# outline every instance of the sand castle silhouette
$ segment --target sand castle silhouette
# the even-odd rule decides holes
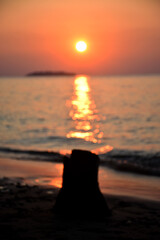
[[[61,188],[56,200],[55,209],[56,213],[68,216],[81,217],[87,217],[91,218],[104,217],[110,215],[110,211],[104,198],[99,188],[98,179],[98,175],[99,157],[95,154],[88,151],[78,150],[73,150],[70,158],[66,157],[64,158],[63,181],[62,188]]]

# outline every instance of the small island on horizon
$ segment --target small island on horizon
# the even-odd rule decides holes
[[[76,73],[61,71],[33,71],[35,72],[31,72],[25,75],[30,77],[31,76],[35,77],[34,76],[36,77],[37,76],[73,76],[77,75]]]

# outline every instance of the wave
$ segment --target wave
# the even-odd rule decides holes
[[[61,162],[63,158],[63,155],[57,152],[51,151],[47,151],[33,150],[29,150],[17,149],[6,147],[0,147],[0,153],[3,154],[7,154],[4,156],[12,158],[19,160],[30,160],[45,161],[54,162],[58,161]]]
[[[114,168],[114,169],[129,172],[143,174],[147,175],[160,176],[160,152],[156,152],[140,151],[127,150],[113,149],[113,150],[105,154],[100,154],[101,164],[106,165],[109,167]]]
[[[100,158],[100,165],[112,168],[116,170],[141,174],[157,176],[160,176],[160,152],[135,151],[131,150],[126,150],[114,149],[110,151],[105,153],[100,153],[98,154]],[[52,162],[63,162],[63,158],[65,154],[69,154],[72,152],[70,151],[61,150],[60,152],[49,151],[31,150],[16,149],[7,147],[0,147],[0,153],[1,157],[7,157],[12,159],[21,160],[47,161]],[[95,152],[94,150],[91,152]]]

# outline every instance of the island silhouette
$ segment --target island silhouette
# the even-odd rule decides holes
[[[72,72],[58,71],[35,71],[31,72],[25,75],[28,76],[73,76],[77,74]]]

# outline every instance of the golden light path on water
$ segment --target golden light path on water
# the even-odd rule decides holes
[[[70,116],[74,122],[75,128],[72,132],[71,130],[67,135],[67,138],[81,138],[87,141],[90,141],[95,143],[100,142],[101,142],[101,138],[103,137],[103,132],[100,131],[98,122],[99,118],[97,112],[95,103],[91,100],[90,93],[90,89],[87,76],[80,76],[75,79],[74,84],[74,95],[72,101],[71,99],[72,108],[70,112]]]
[[[73,121],[73,130],[71,131],[67,134],[67,138],[79,138],[95,143],[101,143],[102,141],[103,135],[103,131],[100,130],[100,124],[99,126],[100,118],[100,117],[96,108],[95,102],[92,100],[91,95],[91,90],[88,82],[89,78],[90,77],[84,76],[77,76],[74,81],[74,93],[72,99],[67,105],[72,108],[71,109],[69,113],[70,116]],[[92,152],[97,153],[101,153],[110,151],[114,148],[108,145],[105,146],[92,150]],[[61,152],[62,154],[69,153],[69,151],[62,150]]]

